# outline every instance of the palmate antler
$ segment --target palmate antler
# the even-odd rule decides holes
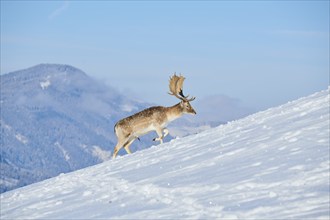
[[[189,95],[187,96],[186,97],[183,93],[183,83],[185,79],[186,78],[182,76],[178,76],[175,74],[170,78],[169,83],[169,87],[170,91],[169,94],[174,96],[180,99],[180,100],[187,101],[189,102],[194,100],[196,98],[194,97],[188,99]]]

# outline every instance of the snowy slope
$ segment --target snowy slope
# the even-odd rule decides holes
[[[132,219],[173,219],[186,218],[201,219],[205,218],[214,219],[329,219],[329,88],[323,91],[312,95],[247,117],[200,133],[163,144],[71,173],[65,174],[22,188],[1,194],[1,219],[87,219],[108,218],[117,219],[121,218]]]

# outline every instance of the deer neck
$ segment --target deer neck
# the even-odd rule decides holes
[[[182,116],[183,114],[182,108],[180,104],[181,103],[179,103],[175,105],[167,108],[167,113],[166,113],[168,121],[172,121]]]

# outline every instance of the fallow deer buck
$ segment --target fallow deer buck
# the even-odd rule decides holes
[[[170,107],[157,106],[148,108],[144,110],[133,115],[123,119],[117,122],[114,129],[118,140],[117,144],[115,147],[113,155],[113,160],[117,155],[119,150],[123,147],[129,155],[131,152],[129,147],[135,139],[152,131],[156,131],[158,138],[152,139],[155,141],[160,141],[160,143],[163,143],[163,139],[169,132],[166,127],[168,123],[180,117],[185,113],[192,114],[197,114],[190,104],[196,97],[189,98],[183,95],[183,83],[185,79],[183,76],[178,76],[175,74],[170,78],[169,85],[170,92],[169,94],[174,96],[181,100],[178,104]]]

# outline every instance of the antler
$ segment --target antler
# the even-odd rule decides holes
[[[170,78],[169,83],[170,95],[173,95],[181,100],[190,102],[191,101],[192,101],[196,98],[194,97],[188,99],[189,95],[188,96],[184,96],[183,91],[183,83],[185,79],[186,78],[182,76],[178,76],[175,74]]]

